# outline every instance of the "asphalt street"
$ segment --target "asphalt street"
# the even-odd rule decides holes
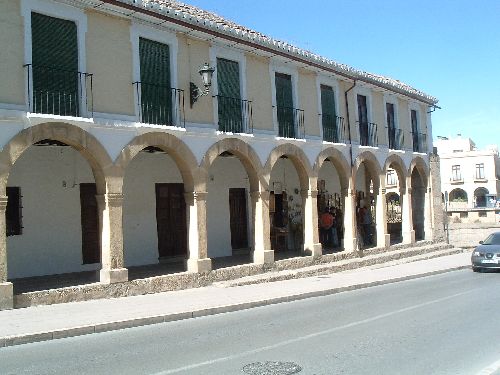
[[[500,308],[500,273],[474,273],[468,269],[434,276],[327,296],[176,322],[4,348],[0,349],[0,374],[9,374],[250,374],[326,374],[433,374],[474,375],[500,359],[500,325],[497,321]],[[303,280],[310,283],[328,276],[321,276]]]

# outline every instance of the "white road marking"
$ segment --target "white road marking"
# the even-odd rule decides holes
[[[291,344],[329,334],[341,330],[372,322],[399,314],[418,309],[430,305],[439,303],[474,292],[476,289],[451,295],[438,299],[415,305],[390,312],[369,318],[361,320],[340,326],[306,335],[287,340],[270,345],[243,352],[236,354],[218,358],[185,366],[177,368],[156,373],[155,375],[166,375],[173,374],[190,370],[197,368],[235,359],[252,355],[274,349]],[[480,374],[483,375],[492,375],[490,373]]]
[[[491,375],[498,371],[500,371],[500,360],[498,360],[498,361],[490,365],[482,370],[478,373],[475,375]]]

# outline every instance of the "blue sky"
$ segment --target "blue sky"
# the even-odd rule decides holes
[[[439,99],[439,105],[443,108],[433,113],[433,135],[452,136],[458,133],[472,138],[480,148],[490,144],[500,144],[500,0],[308,0],[184,0],[184,2],[206,9],[246,26],[278,39],[286,41],[334,60],[363,70],[396,78]]]

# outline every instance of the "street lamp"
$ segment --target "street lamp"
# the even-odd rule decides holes
[[[201,76],[205,88],[203,91],[192,82],[190,82],[190,104],[191,108],[196,101],[202,96],[205,96],[209,94],[209,90],[211,86],[212,80],[212,76],[216,68],[210,67],[208,63],[205,63],[203,67],[198,71]]]

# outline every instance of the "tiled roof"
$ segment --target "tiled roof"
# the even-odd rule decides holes
[[[240,39],[245,40],[264,47],[283,52],[291,56],[295,56],[328,69],[332,69],[342,74],[347,75],[353,79],[357,79],[416,97],[428,103],[437,104],[437,99],[398,80],[383,76],[362,71],[326,58],[306,50],[294,46],[288,43],[270,37],[228,20],[214,13],[174,0],[117,0],[123,3],[127,3],[133,5],[189,23],[195,25]]]

